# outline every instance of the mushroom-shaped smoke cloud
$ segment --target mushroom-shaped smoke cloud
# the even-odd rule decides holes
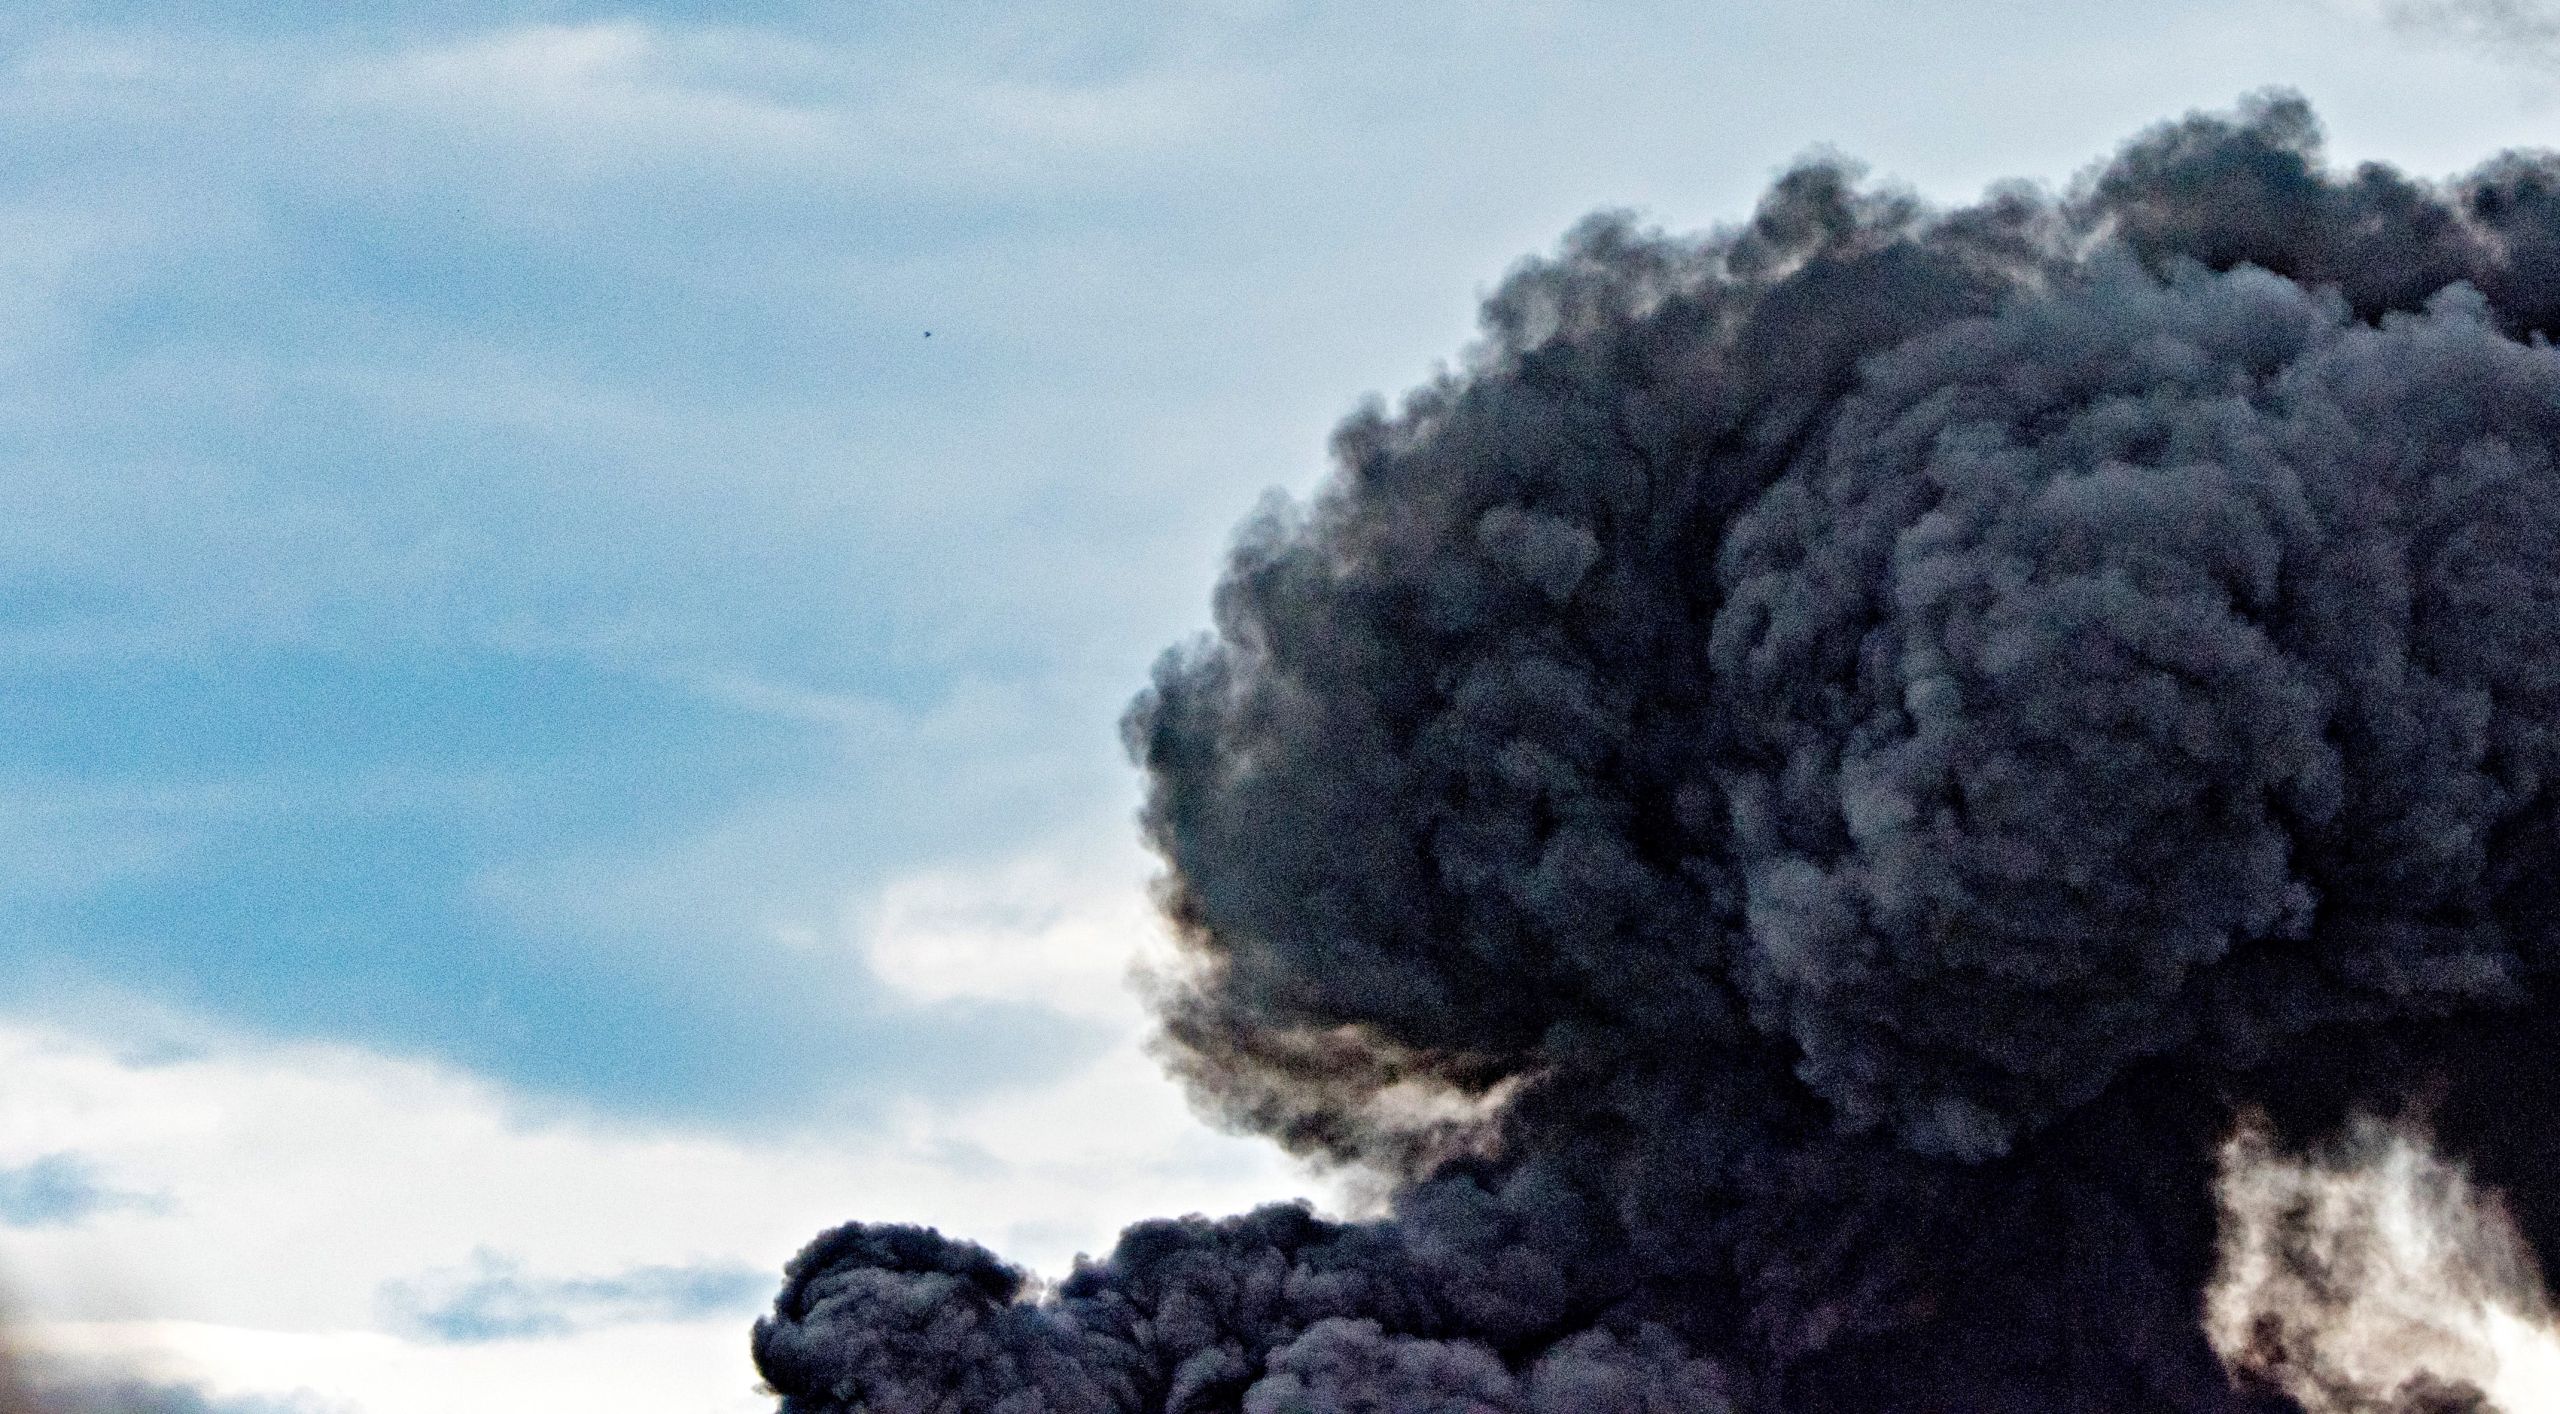
[[[2498,1186],[2545,1259],[2560,1242],[2560,1196],[2521,1183],[2555,1155],[2553,871],[2560,859],[2560,353],[2560,161],[2508,155],[2451,184],[2324,168],[2308,108],[2281,96],[2151,131],[2061,197],[2014,189],[1951,213],[1864,189],[1834,164],[1789,172],[1743,228],[1685,241],[1597,217],[1494,294],[1468,367],[1337,433],[1338,474],[1312,503],[1252,521],[1217,596],[1217,637],[1168,656],[1126,722],[1188,966],[1162,996],[1167,1055],[1204,1104],[1301,1152],[1393,1175],[1390,1217],[1332,1224],[1295,1209],[1147,1224],[1038,1298],[987,1252],[910,1228],[839,1229],[801,1257],[755,1349],[788,1414],[1848,1411],[2223,1411],[2286,1408],[2277,1385],[2226,1371],[2200,1319],[2217,1248],[2216,1153],[2242,1109],[2305,1141],[2427,1088],[2438,1140]]]

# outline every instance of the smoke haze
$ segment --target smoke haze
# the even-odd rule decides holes
[[[1168,1065],[1223,1120],[1391,1184],[1387,1217],[1338,1224],[1293,1207],[1142,1224],[1049,1290],[975,1246],[920,1229],[852,1224],[799,1257],[754,1349],[787,1414],[1952,1411],[2284,1410],[2303,1392],[2284,1366],[2216,1356],[2205,1293],[2232,1250],[2251,1252],[2250,1300],[2290,1310],[2318,1287],[2305,1244],[2226,1242],[2223,1146],[2247,1114],[2272,1155],[2426,1096],[2438,1145],[2493,1194],[2544,1266],[2560,1247],[2548,872],[2560,859],[2560,355],[2560,161],[2511,153],[2454,182],[2327,167],[2306,105],[2276,95],[2150,131],[2059,196],[2019,187],[1942,212],[1820,162],[1784,174],[1745,225],[1688,239],[1597,216],[1493,293],[1465,369],[1341,427],[1333,481],[1307,506],[1269,505],[1245,527],[1215,601],[1216,636],[1168,654],[1125,723],[1185,965],[1157,981]],[[2453,1366],[2329,1396],[2357,1409],[2481,1407],[2480,1370]]]

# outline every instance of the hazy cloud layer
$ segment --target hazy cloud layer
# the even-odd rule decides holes
[[[202,1386],[127,1379],[104,1379],[82,1383],[37,1383],[33,1392],[42,1403],[40,1414],[354,1414],[354,1406],[305,1394],[267,1395],[215,1395]]]

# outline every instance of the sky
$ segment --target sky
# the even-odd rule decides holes
[[[0,1276],[39,1367],[64,1380],[137,1381],[217,1414],[410,1414],[461,1408],[664,1414],[759,1410],[745,1328],[800,1242],[849,1218],[934,1222],[1055,1275],[1137,1217],[1334,1193],[1326,1181],[1199,1123],[1147,1061],[1129,962],[1159,948],[1114,720],[1160,650],[1201,630],[1222,547],[1261,495],[1316,485],[1333,423],[1461,356],[1480,295],[1600,206],[1690,231],[1737,219],[1791,158],[1836,150],[1933,199],[1964,200],[2007,177],[2062,182],[2150,122],[2280,84],[2312,98],[2338,157],[2451,174],[2505,147],[2560,145],[2560,16],[2519,1],[2167,0],[2155,5],[1517,0],[662,4],[496,2],[201,7],[25,0],[0,15],[0,1075]]]

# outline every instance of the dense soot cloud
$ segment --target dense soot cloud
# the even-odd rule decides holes
[[[2326,166],[2308,107],[2277,95],[2152,130],[2061,194],[2004,187],[1976,207],[1939,211],[1822,161],[1787,172],[1744,226],[1688,239],[1597,216],[1493,293],[1465,368],[1337,432],[1337,475],[1307,506],[1271,505],[1247,525],[1216,599],[1216,637],[1168,655],[1126,721],[1186,966],[1160,983],[1164,1054],[1205,1106],[1300,1153],[1389,1175],[1389,1216],[1333,1223],[1295,1207],[1142,1224],[1049,1290],[975,1246],[911,1227],[848,1225],[800,1256],[754,1349],[787,1414],[1207,1414],[2270,1410],[2331,1374],[2282,1369],[2314,1344],[2274,1342],[2227,1370],[2202,1330],[2217,1248],[2216,1154],[2242,1117],[2295,1145],[2422,1103],[2438,1144],[2508,1204],[2546,1266],[2560,1249],[2560,1108],[2552,1002],[2560,982],[2560,353],[2560,159],[2510,154],[2449,183]],[[2470,1408],[2477,1394],[2430,1378],[2353,1407]]]

